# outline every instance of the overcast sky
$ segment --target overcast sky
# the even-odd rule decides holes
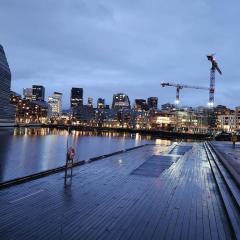
[[[131,102],[136,98],[146,98],[150,96],[157,96],[160,104],[175,101],[175,88],[160,88],[160,81],[167,81],[209,87],[209,72],[210,64],[205,57],[207,53],[216,53],[216,58],[224,75],[216,77],[216,86],[215,103],[227,105],[233,107],[240,104],[240,69],[239,65],[240,53],[240,16],[239,12],[240,4],[239,0],[226,1],[212,0],[116,0],[95,1],[91,0],[82,1],[78,0],[0,0],[0,43],[4,47],[12,73],[12,90],[22,94],[22,87],[29,87],[33,84],[45,85],[47,98],[53,91],[63,92],[64,98],[64,108],[69,108],[69,98],[71,87],[83,87],[85,103],[90,96],[94,98],[94,104],[99,96],[106,99],[107,104],[111,104],[113,93],[123,92],[129,95]],[[204,90],[196,90],[184,89],[181,93],[181,104],[186,105],[206,105],[208,101],[208,92]]]

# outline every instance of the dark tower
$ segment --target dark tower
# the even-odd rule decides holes
[[[71,91],[71,98],[70,100],[71,104],[71,108],[78,106],[82,106],[83,104],[83,88],[72,88]]]
[[[158,98],[156,97],[149,97],[147,100],[149,109],[157,109],[158,107]]]
[[[125,108],[129,109],[131,108],[130,103],[129,97],[126,94],[122,93],[117,93],[119,94],[114,94],[113,97],[112,108],[115,109],[125,109]]]
[[[32,88],[32,100],[35,101],[44,101],[45,97],[45,88],[42,86],[37,85],[33,85]]]
[[[97,107],[98,109],[102,109],[105,108],[105,99],[101,98],[98,98],[97,103]]]

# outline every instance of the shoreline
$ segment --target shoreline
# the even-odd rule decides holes
[[[138,133],[144,135],[148,135],[157,137],[161,137],[167,139],[183,139],[204,140],[212,140],[213,136],[209,134],[194,133],[174,132],[167,131],[163,130],[154,130],[138,129],[120,128],[100,127],[84,126],[64,125],[53,125],[51,124],[47,125],[43,124],[41,125],[30,124],[26,125],[18,125],[12,126],[18,128],[24,127],[29,128],[35,127],[33,128],[38,128],[63,129],[67,130],[69,128],[72,130],[88,131],[103,132],[117,132],[122,133],[120,132],[133,133]]]

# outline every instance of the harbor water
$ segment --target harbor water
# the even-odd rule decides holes
[[[69,145],[76,149],[75,161],[85,160],[102,155],[148,143],[156,143],[165,145],[169,145],[171,143],[169,140],[153,139],[149,136],[142,136],[138,134],[107,132],[103,132],[99,133],[95,132],[77,131],[71,131],[70,134],[65,130],[42,128],[17,128],[13,129],[0,129],[0,182],[21,177],[62,166],[65,164],[65,159],[67,148],[67,140]]]

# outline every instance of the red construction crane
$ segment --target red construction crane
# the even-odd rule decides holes
[[[207,87],[196,86],[181,84],[172,83],[168,82],[162,82],[161,85],[163,87],[169,86],[170,87],[175,87],[176,89],[176,98],[175,103],[178,104],[179,104],[180,93],[180,89],[187,88],[196,89],[205,90],[209,90],[209,88]]]
[[[222,73],[219,67],[218,66],[218,65],[215,58],[214,59],[214,54],[210,54],[212,55],[207,55],[207,59],[212,63],[212,65],[210,69],[210,80],[209,97],[209,101],[208,105],[211,107],[215,106],[214,105],[214,100],[215,84],[215,70],[217,70],[217,71],[221,76],[222,74]]]

